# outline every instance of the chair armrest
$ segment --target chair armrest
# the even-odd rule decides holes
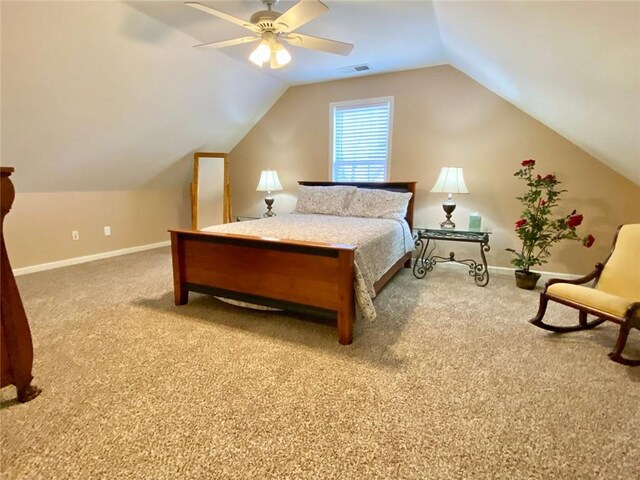
[[[597,263],[594,270],[588,274],[582,277],[573,280],[567,279],[554,278],[550,279],[546,282],[545,287],[543,293],[545,293],[548,287],[554,284],[559,283],[566,283],[570,284],[579,285],[589,282],[599,277],[601,273],[604,268],[604,264],[600,263]]]
[[[640,310],[640,302],[635,302],[631,304],[630,304],[625,313],[625,319],[630,319],[634,317],[636,313],[636,312]],[[636,319],[635,324],[636,322],[636,325],[640,326],[640,319]]]

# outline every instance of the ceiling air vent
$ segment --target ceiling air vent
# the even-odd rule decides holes
[[[364,64],[360,64],[362,65],[355,65],[343,67],[339,68],[338,71],[347,74],[356,72],[354,73],[366,72],[371,70],[371,66]]]

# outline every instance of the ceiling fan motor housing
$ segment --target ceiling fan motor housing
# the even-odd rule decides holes
[[[277,18],[281,16],[280,12],[269,10],[262,10],[264,11],[259,11],[253,14],[250,19],[250,22],[255,25],[266,31],[274,31],[275,29],[273,23]]]

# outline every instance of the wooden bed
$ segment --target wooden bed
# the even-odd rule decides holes
[[[337,319],[339,343],[344,345],[351,344],[355,309],[354,286],[354,256],[356,247],[352,245],[316,243],[274,239],[243,235],[186,230],[170,230],[172,251],[175,305],[187,304],[189,291],[197,292],[302,313]],[[354,183],[332,182],[298,182],[306,186],[350,185],[358,187],[415,193],[415,182]],[[407,253],[373,285],[377,293],[403,266],[409,268],[411,261],[411,253]],[[406,214],[407,223],[412,227],[414,200],[412,195]]]

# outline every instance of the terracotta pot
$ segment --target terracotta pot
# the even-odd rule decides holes
[[[540,273],[532,272],[528,272],[521,270],[516,270],[515,272],[516,284],[518,288],[530,290],[534,289],[541,275]]]

